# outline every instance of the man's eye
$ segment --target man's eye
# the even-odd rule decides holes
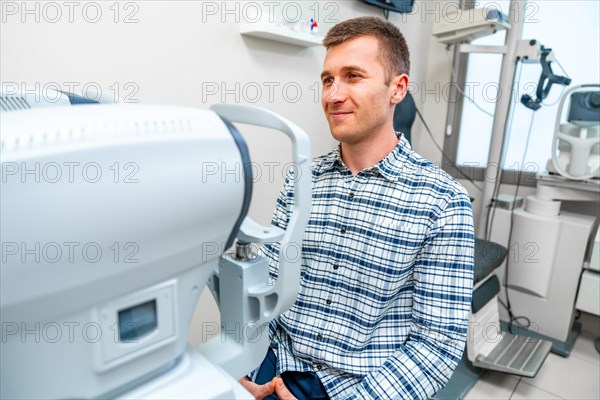
[[[348,75],[350,79],[353,79],[360,78],[360,75],[355,73],[351,73]]]
[[[333,78],[329,77],[322,80],[324,81],[322,82],[324,86],[328,86],[332,84],[333,82]]]

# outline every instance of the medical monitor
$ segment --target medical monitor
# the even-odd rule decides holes
[[[364,3],[390,11],[400,13],[409,13],[413,11],[414,0],[362,0]]]

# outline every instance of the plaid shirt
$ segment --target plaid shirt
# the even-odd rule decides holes
[[[470,199],[463,187],[443,171],[411,150],[409,143],[401,136],[399,142],[390,154],[376,165],[353,175],[341,159],[339,149],[315,159],[311,165],[313,183],[312,208],[303,243],[301,288],[294,306],[270,324],[271,345],[277,357],[277,374],[287,370],[316,372],[331,398],[349,399],[428,398],[445,385],[461,358],[467,334],[467,325],[472,294],[474,234]],[[279,196],[272,224],[285,229],[294,203],[293,185],[289,176]],[[261,251],[270,259],[271,277],[277,277],[278,245],[264,245]]]

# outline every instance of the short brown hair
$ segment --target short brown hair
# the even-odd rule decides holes
[[[405,74],[409,75],[410,65],[410,57],[408,48],[404,36],[396,26],[383,18],[370,16],[364,16],[340,22],[330,29],[323,41],[323,45],[328,49],[341,44],[351,39],[363,36],[372,36],[378,39],[379,43],[379,57],[384,67],[386,74],[386,83],[388,85],[394,75]]]

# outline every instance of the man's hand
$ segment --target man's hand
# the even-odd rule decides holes
[[[261,400],[271,394],[275,392],[274,382],[276,378],[273,379],[273,381],[267,383],[263,385],[259,385],[253,382],[247,377],[243,377],[243,378],[239,380],[239,383],[254,396],[257,400]]]
[[[283,381],[280,377],[276,377],[270,382],[274,385],[276,393],[280,400],[297,400],[285,386]]]
[[[240,384],[254,396],[257,400],[261,400],[271,394],[276,393],[280,400],[297,400],[289,391],[285,386],[282,379],[278,377],[273,378],[273,380],[263,385],[259,385],[253,382],[249,378],[245,377],[239,380]]]

